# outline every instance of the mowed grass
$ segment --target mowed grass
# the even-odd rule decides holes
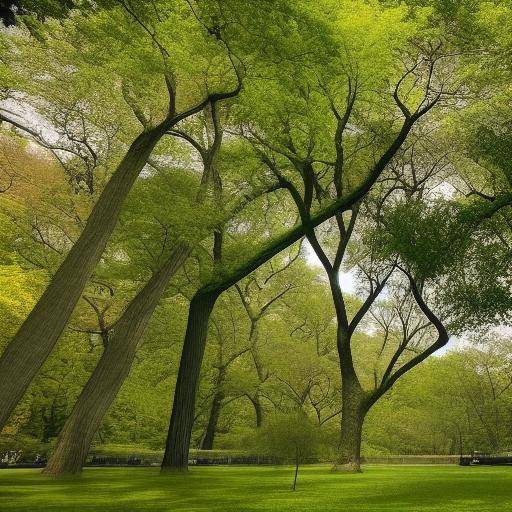
[[[0,511],[106,511],[208,511],[241,512],[252,511],[397,512],[436,511],[443,512],[512,511],[512,467],[403,466],[365,466],[363,474],[333,474],[328,466],[306,466],[300,470],[297,491],[291,492],[293,469],[285,467],[214,467],[193,468],[187,475],[160,475],[158,468],[139,468],[85,469],[80,480],[54,480],[41,476],[38,470],[0,470]]]

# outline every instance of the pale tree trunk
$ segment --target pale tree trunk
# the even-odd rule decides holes
[[[215,303],[219,295],[219,291],[209,292],[198,291],[190,303],[187,328],[185,336],[175,390],[171,417],[162,466],[162,471],[171,470],[184,471],[188,470],[188,457],[191,434],[194,418],[196,394],[198,386],[201,366],[205,349],[209,319]]]
[[[155,146],[165,132],[166,127],[162,124],[151,130],[141,133],[132,144],[98,199],[80,236],[60,266],[43,294],[27,318],[0,357],[0,431],[4,425],[38,371],[50,354],[67,323],[79,299],[86,284],[101,256],[116,224],[124,201]]]
[[[93,439],[99,428],[104,417],[129,373],[140,341],[145,329],[171,278],[187,259],[190,249],[182,243],[176,247],[164,265],[148,282],[130,303],[114,327],[112,335],[95,369],[81,393],[59,436],[56,447],[43,473],[55,476],[80,473]]]

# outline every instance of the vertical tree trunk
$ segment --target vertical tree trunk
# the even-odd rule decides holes
[[[209,419],[205,435],[202,442],[201,447],[202,450],[212,450],[213,448],[214,440],[217,429],[218,422],[220,414],[223,404],[222,404],[224,397],[224,392],[218,391],[215,395],[212,404],[210,412]]]
[[[342,405],[341,432],[339,452],[334,469],[349,472],[361,472],[361,450],[362,430],[365,417],[368,411],[367,398],[358,381],[345,375],[342,381]]]
[[[296,486],[298,474],[299,466],[299,459],[298,448],[296,451],[295,466],[295,470],[293,486],[292,490],[294,491],[296,490]]]
[[[151,130],[141,133],[132,144],[121,162],[102,192],[89,217],[86,226],[55,274],[47,288],[15,336],[5,349],[0,358],[0,430],[4,426],[13,410],[42,365],[50,354],[68,321],[71,314],[115,227],[122,205],[132,186],[155,146],[165,132],[166,126],[163,124]]]
[[[259,388],[268,378],[268,373],[265,369],[259,355],[259,349],[258,345],[259,339],[259,322],[261,316],[255,318],[250,316],[251,325],[250,328],[250,335],[249,337],[252,348],[251,349],[251,353],[259,382]],[[255,414],[256,427],[259,428],[262,426],[263,418],[263,408],[260,399],[260,393],[258,388],[253,396],[248,395],[249,398],[254,408]]]
[[[150,318],[165,290],[170,279],[183,264],[191,251],[185,245],[177,245],[164,265],[148,282],[129,304],[114,327],[112,335],[95,369],[81,393],[59,436],[56,447],[43,473],[55,476],[80,473],[93,439],[98,430],[105,415],[130,371],[137,348]]]
[[[222,409],[225,396],[223,389],[224,382],[226,378],[227,368],[224,366],[220,366],[218,375],[215,384],[216,391],[213,399],[208,422],[205,434],[201,444],[201,449],[205,450],[209,450],[213,449],[214,440],[217,429],[220,413]]]
[[[188,457],[190,440],[193,424],[196,394],[199,380],[200,371],[205,349],[209,319],[215,303],[219,295],[219,291],[209,292],[204,292],[200,290],[194,297],[190,303],[188,321],[175,390],[171,417],[162,466],[162,471],[171,470],[187,471],[188,467]]]

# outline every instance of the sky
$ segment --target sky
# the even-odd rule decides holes
[[[340,275],[340,284],[343,292],[349,293],[355,293],[357,285],[356,276],[354,272],[351,271],[347,272],[342,272]],[[443,347],[433,354],[433,356],[440,356],[464,344],[468,343],[468,340],[464,337],[451,336],[448,344]],[[303,246],[306,253],[306,260],[309,265],[316,267],[323,268],[321,263],[308,241],[306,239]]]
[[[353,272],[342,272],[340,275],[340,284],[343,291],[347,293],[355,293],[356,287],[356,281],[355,276]],[[313,249],[306,239],[303,246],[305,250],[306,254],[306,260],[309,265],[316,267],[323,268],[321,263],[315,253]]]

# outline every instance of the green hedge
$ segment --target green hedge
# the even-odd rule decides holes
[[[139,456],[145,459],[156,461],[162,460],[163,454],[163,450],[154,450],[140,445],[106,444],[104,445],[98,444],[93,445],[89,453],[89,457],[95,456],[118,457]],[[247,452],[239,450],[205,450],[191,449],[189,457],[191,459],[199,458],[218,459],[229,457],[243,457],[251,455]]]
[[[33,461],[37,455],[47,456],[52,451],[54,443],[44,443],[31,437],[18,435],[16,437],[4,435],[0,437],[0,455],[2,455],[8,451],[21,451],[22,455],[21,460],[29,462]]]
[[[94,444],[89,452],[89,456],[120,457],[138,456],[148,462],[159,463],[163,456],[163,450],[154,450],[143,445],[123,444]],[[22,461],[32,461],[37,454],[47,456],[51,453],[55,440],[50,443],[44,443],[27,436],[19,436],[13,437],[4,435],[0,439],[0,455],[10,450],[22,451]],[[363,458],[363,462],[371,464],[457,464],[459,460],[459,455],[385,455],[379,456],[371,455]],[[213,460],[231,457],[249,457],[258,455],[249,451],[237,450],[206,450],[190,449],[190,459],[208,459]],[[325,455],[319,461],[329,463],[333,458]]]

